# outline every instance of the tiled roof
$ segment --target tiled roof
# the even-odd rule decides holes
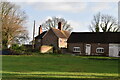
[[[42,39],[42,38],[46,33],[48,31],[46,31],[44,32],[39,35],[34,38],[36,39]]]
[[[70,32],[69,31],[61,30],[51,27],[53,28],[51,28],[52,30],[58,38],[67,38],[68,39],[70,35]],[[39,35],[34,38],[36,39],[42,39],[43,37],[47,32],[46,30],[45,32],[44,32]]]
[[[80,42],[89,43],[120,43],[120,32],[72,32],[72,33],[68,39],[68,41],[66,42],[71,43],[82,43]]]
[[[68,38],[70,36],[70,32],[68,31],[60,30],[55,28],[51,28],[58,38]]]
[[[62,30],[63,34],[67,37],[65,38],[69,38],[70,34],[70,32],[68,31],[63,30],[63,32]]]

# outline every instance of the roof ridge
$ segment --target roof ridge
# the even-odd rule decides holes
[[[66,35],[63,30],[60,31],[62,32],[64,36],[66,36],[67,39],[67,36]]]
[[[63,30],[55,29],[57,28],[52,28],[53,31],[58,38],[60,38],[60,37],[55,31],[55,30],[60,32],[66,39],[67,37],[64,32]]]
[[[59,39],[59,36],[54,32],[54,28],[55,29],[57,28],[51,27],[52,30]]]

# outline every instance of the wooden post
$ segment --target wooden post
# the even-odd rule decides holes
[[[33,38],[32,45],[32,49],[34,49],[35,39],[34,34],[35,36],[35,19],[34,21],[33,32]]]

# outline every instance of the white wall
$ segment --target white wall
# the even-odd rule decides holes
[[[112,57],[120,57],[118,56],[119,54],[120,48],[120,44],[109,44],[109,56]]]
[[[67,48],[67,39],[65,38],[59,38],[58,42],[59,40],[59,48]]]

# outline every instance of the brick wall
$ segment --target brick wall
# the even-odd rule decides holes
[[[103,55],[106,55],[107,56],[109,52],[109,44],[105,44],[97,43],[92,43],[91,47],[91,51],[92,55],[98,54],[96,52],[96,48],[100,47],[104,48],[104,53],[100,53]]]
[[[68,52],[73,53],[73,48],[76,47],[80,47],[81,53],[82,54],[84,54],[84,44],[82,43],[68,43]]]
[[[43,37],[42,41],[42,45],[47,45],[54,46],[56,50],[57,48],[58,50],[58,39],[54,32],[50,29]]]
[[[38,50],[40,49],[41,43],[41,39],[37,40],[39,39],[35,39],[35,49]]]
[[[104,55],[108,56],[109,50],[109,44],[104,44],[96,43],[92,43],[90,44],[89,42],[88,44],[92,45],[91,46],[91,55],[97,55],[99,53],[96,53],[96,48],[100,47],[104,48],[104,53],[100,53],[103,55]],[[80,47],[80,48],[82,55],[85,55],[86,53],[85,54],[86,46],[87,43],[72,43],[68,43],[68,51],[71,53],[73,53],[73,47]]]

